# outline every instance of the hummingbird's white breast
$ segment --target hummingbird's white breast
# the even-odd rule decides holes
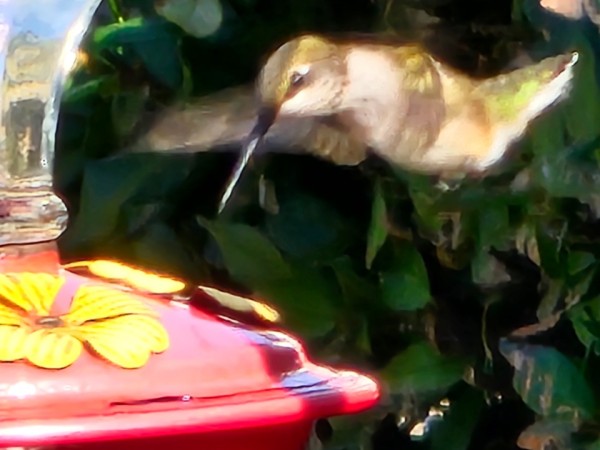
[[[396,139],[400,130],[402,118],[406,113],[407,104],[401,97],[401,85],[402,81],[400,71],[390,56],[379,48],[362,47],[348,50],[346,57],[347,73],[347,83],[343,93],[340,108],[343,112],[341,118],[351,132],[370,146],[377,148],[386,147],[390,139]]]

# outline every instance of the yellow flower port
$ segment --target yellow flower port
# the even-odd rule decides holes
[[[72,365],[86,349],[119,367],[129,369],[139,368],[145,365],[152,354],[164,352],[170,346],[168,333],[158,319],[158,314],[139,299],[129,293],[100,284],[84,284],[79,286],[72,299],[69,311],[61,315],[51,315],[51,309],[56,297],[65,281],[64,277],[43,273],[0,273],[0,362],[26,360],[36,366],[47,369],[61,369]]]

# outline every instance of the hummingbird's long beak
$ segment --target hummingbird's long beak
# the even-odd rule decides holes
[[[218,213],[222,212],[230,198],[240,178],[243,171],[256,149],[260,144],[266,134],[277,117],[278,109],[272,106],[265,106],[260,108],[256,122],[254,127],[247,137],[243,145],[241,155],[237,161],[232,174],[229,178],[219,204]]]

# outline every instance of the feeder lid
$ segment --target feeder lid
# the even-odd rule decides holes
[[[5,299],[0,305],[0,361],[0,400],[0,445],[22,446],[57,443],[78,443],[90,440],[173,434],[286,422],[354,412],[372,405],[379,395],[373,380],[350,372],[337,372],[308,362],[300,343],[282,332],[250,328],[238,323],[227,323],[190,305],[164,300],[63,270],[58,275],[21,273],[0,274],[0,296]]]

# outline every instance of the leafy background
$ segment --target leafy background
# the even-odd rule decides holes
[[[385,394],[380,406],[366,414],[319,423],[319,435],[328,449],[600,449],[599,409],[600,341],[600,231],[600,103],[598,61],[600,46],[599,31],[587,15],[577,21],[547,12],[534,1],[428,0],[161,0],[155,4],[142,0],[113,0],[100,7],[62,101],[55,172],[56,188],[69,203],[71,221],[59,244],[64,260],[107,256],[158,269],[198,283],[214,285],[269,301],[283,313],[285,327],[302,337],[314,358],[337,366],[355,368],[380,378]],[[395,170],[372,158],[358,167],[339,167],[309,155],[273,154],[259,158],[246,175],[227,214],[217,217],[215,205],[237,155],[211,152],[191,154],[121,154],[119,150],[138,126],[143,109],[158,109],[252,80],[264,55],[292,35],[307,31],[385,33],[424,40],[440,58],[476,76],[491,75],[527,54],[534,59],[576,47],[581,54],[575,87],[569,100],[534,122],[513,155],[497,174],[481,180],[466,180],[455,190],[442,192],[427,178]],[[259,185],[277,200],[276,211],[259,201]]]

